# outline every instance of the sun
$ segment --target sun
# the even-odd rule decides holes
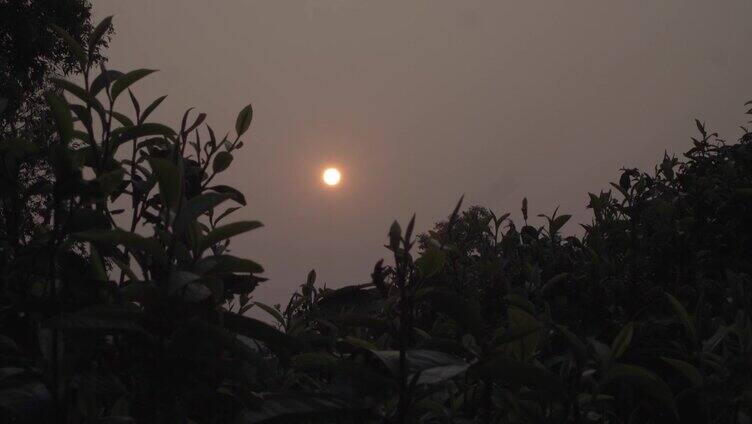
[[[341,174],[339,170],[335,168],[331,167],[325,170],[322,175],[322,179],[325,184],[329,186],[338,186],[341,181]]]

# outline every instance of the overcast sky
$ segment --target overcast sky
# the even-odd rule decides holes
[[[96,19],[113,14],[116,33],[109,50],[110,67],[123,71],[143,67],[161,70],[134,90],[143,103],[162,94],[170,95],[155,117],[177,127],[183,111],[190,106],[209,114],[209,123],[219,132],[232,131],[237,111],[250,101],[255,109],[254,121],[244,147],[220,181],[243,190],[250,204],[234,218],[261,220],[267,226],[233,241],[234,253],[264,264],[270,281],[255,291],[257,300],[284,303],[313,267],[329,287],[366,281],[375,261],[384,256],[387,229],[394,218],[405,223],[415,211],[418,231],[447,216],[461,194],[466,194],[466,204],[480,204],[519,217],[520,200],[527,196],[532,214],[549,213],[557,206],[575,217],[563,231],[577,232],[577,222],[588,222],[587,193],[605,189],[623,166],[651,168],[665,151],[678,154],[689,148],[696,116],[730,139],[737,139],[746,101],[752,99],[752,1],[574,1],[409,1],[93,0]],[[325,165],[340,165],[344,175],[342,186],[335,190],[323,188],[319,177]]]

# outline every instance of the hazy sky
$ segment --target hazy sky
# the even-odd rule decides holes
[[[231,168],[220,180],[242,190],[250,203],[234,219],[259,219],[267,226],[233,242],[235,253],[262,262],[270,280],[254,293],[258,300],[283,303],[313,267],[329,287],[366,281],[375,261],[387,254],[383,246],[392,219],[406,222],[415,211],[418,231],[445,217],[463,192],[468,204],[480,204],[518,215],[521,199],[526,196],[533,214],[552,211],[557,205],[575,217],[563,231],[577,232],[576,222],[588,222],[587,192],[607,188],[621,166],[652,167],[665,150],[679,154],[689,148],[696,116],[732,140],[743,122],[743,102],[752,99],[752,1],[467,1],[408,1],[94,0],[95,16],[114,15],[116,34],[109,51],[111,69],[127,70],[142,67],[162,70],[134,90],[143,103],[163,94],[170,95],[155,118],[177,125],[184,109],[193,106],[209,115],[208,121],[219,133],[232,130],[237,111],[250,101],[256,110],[250,134]],[[341,166],[344,184],[336,191],[322,187],[319,174],[329,163]]]

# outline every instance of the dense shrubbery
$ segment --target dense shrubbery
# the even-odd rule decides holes
[[[143,107],[127,88],[152,71],[119,72],[98,67],[93,55],[58,29],[79,63],[85,84],[53,80],[66,97],[51,93],[46,96],[57,130],[53,142],[41,145],[19,138],[0,141],[0,268],[0,415],[14,422],[119,423],[400,422],[444,423],[631,422],[749,422],[752,414],[752,359],[751,289],[752,135],[746,129],[738,143],[726,144],[697,123],[701,134],[683,160],[666,157],[652,174],[626,168],[611,191],[589,195],[594,217],[581,237],[562,237],[561,230],[570,217],[554,212],[541,228],[528,224],[528,202],[522,201],[523,226],[480,206],[456,211],[427,234],[413,235],[413,222],[390,227],[386,246],[393,256],[392,265],[375,264],[371,283],[332,290],[319,288],[313,271],[283,311],[250,300],[263,269],[253,261],[228,254],[229,239],[260,226],[255,220],[225,224],[229,215],[246,203],[241,192],[210,182],[230,165],[253,116],[249,105],[238,114],[234,137],[217,139],[203,116],[186,113],[178,132],[147,119],[163,98]],[[41,160],[48,164],[52,174],[32,185],[18,179],[26,163]],[[250,307],[266,310],[275,327],[243,315]],[[28,217],[18,213],[41,196],[49,200]],[[107,19],[88,38],[93,46],[110,25]],[[129,97],[133,119],[114,109]],[[31,231],[19,232],[18,219],[31,220]]]

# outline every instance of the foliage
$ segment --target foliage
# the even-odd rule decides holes
[[[59,28],[75,40],[81,41],[94,37],[99,41],[91,44],[91,57],[98,62],[104,59],[100,52],[106,47],[112,28],[108,22],[98,27],[100,34],[92,34],[91,5],[88,0],[7,0],[0,2],[0,98],[0,140],[20,138],[39,145],[40,149],[25,156],[23,161],[17,163],[18,183],[23,185],[27,190],[34,186],[49,183],[52,178],[50,164],[41,152],[45,151],[50,141],[54,139],[55,125],[44,100],[45,92],[62,93],[61,89],[53,83],[53,78],[76,72],[79,58],[56,32],[54,28]],[[51,197],[38,192],[35,196],[12,199],[11,203],[0,204],[0,213],[8,220],[7,225],[16,235],[29,235],[33,230],[33,221],[42,219],[41,212],[50,207]]]
[[[394,221],[386,238],[391,264],[376,263],[370,283],[333,289],[319,287],[314,270],[284,308],[250,300],[264,270],[255,262],[230,254],[231,238],[262,226],[257,221],[225,222],[246,200],[231,186],[211,185],[216,175],[228,169],[249,130],[253,114],[249,105],[238,114],[234,136],[217,139],[204,114],[185,113],[178,131],[147,119],[164,97],[143,108],[129,88],[153,71],[114,72],[104,68],[95,76],[92,52],[61,32],[71,50],[79,52],[84,85],[54,79],[66,97],[48,93],[46,99],[57,129],[48,148],[17,137],[0,142],[2,203],[46,194],[51,200],[30,234],[18,234],[4,215],[0,230],[0,324],[0,413],[16,422],[128,423],[414,422],[419,423],[516,423],[749,422],[752,413],[750,259],[752,191],[752,135],[746,130],[737,144],[727,144],[697,121],[700,136],[682,160],[666,156],[651,174],[627,168],[609,191],[589,195],[593,218],[579,236],[562,236],[570,215],[540,215],[542,226],[530,224],[528,201],[522,200],[523,225],[518,228],[509,217],[477,206],[462,211],[460,200],[450,217],[425,234],[414,234],[415,216],[404,227]],[[19,183],[18,167],[35,154],[48,158],[54,175],[50,182],[29,187]],[[251,307],[267,313],[272,325],[244,315]],[[133,117],[115,110],[116,101],[132,103]]]
[[[6,0],[0,3],[0,49],[3,53],[3,57],[0,61],[0,95],[4,100],[4,111],[0,113],[0,133],[3,138],[20,135],[27,126],[32,130],[24,135],[29,136],[38,130],[39,121],[44,119],[43,102],[39,101],[45,91],[53,88],[49,81],[51,77],[67,74],[75,69],[78,62],[61,38],[49,29],[52,24],[63,29],[77,42],[83,42],[91,32],[91,3],[87,0],[60,0],[54,1],[32,0]],[[107,45],[107,37],[100,37],[98,43],[92,45],[95,59],[100,60],[99,50]],[[109,34],[110,26],[103,27]]]

